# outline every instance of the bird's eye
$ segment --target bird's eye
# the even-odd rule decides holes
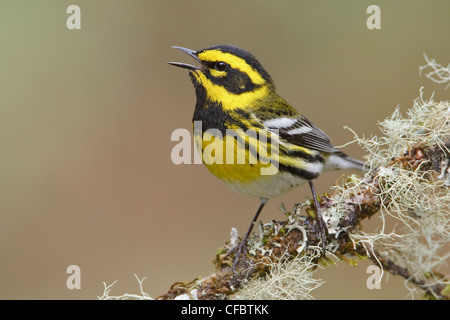
[[[216,62],[215,67],[216,70],[219,71],[225,71],[227,68],[227,64],[224,62],[218,61],[220,62]]]

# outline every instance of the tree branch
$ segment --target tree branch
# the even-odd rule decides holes
[[[392,115],[378,125],[383,133],[382,137],[360,138],[355,134],[355,139],[367,152],[366,166],[371,169],[362,177],[350,176],[334,187],[331,195],[325,194],[319,197],[320,210],[327,226],[326,255],[322,255],[321,239],[317,238],[314,201],[307,200],[303,203],[295,205],[291,212],[280,206],[287,220],[256,223],[260,232],[254,232],[248,241],[246,260],[238,265],[235,275],[231,269],[234,259],[234,253],[228,254],[238,241],[237,231],[233,229],[230,241],[217,251],[214,261],[215,273],[205,277],[199,277],[189,282],[175,282],[168,291],[156,299],[312,299],[310,292],[321,285],[321,281],[313,278],[314,271],[319,264],[326,265],[335,259],[353,263],[362,258],[368,258],[389,273],[404,278],[406,282],[422,290],[427,298],[450,299],[450,283],[448,277],[438,271],[450,257],[450,253],[445,248],[450,241],[450,101],[435,102],[431,99],[425,100],[421,89],[420,95],[403,117],[397,107]],[[445,68],[425,56],[427,63],[420,71],[428,67],[433,69],[426,76],[437,83],[448,83],[449,67]],[[362,221],[376,215],[381,218],[382,226],[377,232],[366,232],[361,226]],[[130,298],[136,295],[109,296],[112,285],[106,287],[101,299]],[[393,218],[396,223],[389,231],[386,221]],[[140,280],[141,296],[146,299],[150,298],[144,291]]]
[[[316,232],[314,200],[296,205],[291,213],[282,207],[286,220],[269,222],[264,224],[258,223],[259,232],[255,232],[248,242],[246,261],[237,266],[237,277],[231,269],[235,254],[228,254],[232,243],[236,242],[235,238],[218,251],[214,260],[215,271],[212,275],[186,283],[177,282],[159,299],[173,299],[183,294],[191,294],[195,288],[195,299],[221,299],[251,297],[259,298],[269,290],[270,286],[277,282],[277,290],[286,284],[280,285],[285,275],[293,283],[292,263],[295,263],[299,284],[268,298],[311,298],[309,292],[320,284],[310,276],[319,263],[326,265],[332,258],[350,261],[360,258],[368,258],[391,274],[400,276],[423,291],[428,298],[450,299],[450,287],[448,279],[435,270],[449,257],[448,252],[442,255],[437,254],[449,242],[450,226],[448,185],[450,181],[450,105],[448,101],[439,103],[424,100],[420,96],[406,118],[401,117],[398,110],[381,125],[386,138],[356,139],[365,149],[370,150],[368,163],[372,168],[364,177],[350,176],[339,186],[335,186],[332,195],[323,194],[319,199],[320,209],[328,228],[328,235],[326,239],[326,256],[321,256],[321,245]],[[390,216],[401,222],[400,229],[386,234],[385,226],[379,233],[367,233],[362,230],[360,223],[378,213],[384,219]],[[298,276],[298,270],[309,271]]]

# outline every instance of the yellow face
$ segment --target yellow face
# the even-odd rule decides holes
[[[225,110],[230,110],[246,106],[250,106],[257,100],[262,99],[268,95],[273,88],[273,82],[268,74],[254,57],[240,48],[218,46],[203,50],[197,53],[197,57],[201,63],[202,67],[191,72],[195,80],[193,84],[201,86],[206,90],[206,100],[220,103]]]
[[[229,110],[250,106],[256,101],[268,96],[274,89],[274,85],[272,79],[255,57],[245,50],[233,46],[225,45],[220,45],[197,51],[176,47],[187,53],[201,63],[201,67],[197,67],[182,63],[171,63],[177,66],[188,69],[195,87],[203,89],[206,95],[204,99],[208,101],[220,103],[225,110]]]

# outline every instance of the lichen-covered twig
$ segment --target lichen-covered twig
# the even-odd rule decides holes
[[[371,169],[363,177],[349,176],[338,186],[333,187],[334,193],[320,196],[319,203],[328,228],[325,258],[320,254],[321,240],[316,238],[314,201],[309,201],[295,206],[292,212],[284,209],[286,220],[258,224],[260,232],[255,232],[249,242],[247,259],[237,267],[238,277],[232,272],[233,255],[227,255],[227,245],[218,251],[214,260],[215,272],[208,277],[197,279],[189,283],[178,283],[159,298],[170,299],[195,292],[195,299],[253,298],[260,299],[307,299],[312,297],[310,291],[321,285],[321,281],[313,278],[313,271],[320,265],[326,264],[333,259],[351,261],[365,257],[372,260],[387,272],[403,277],[409,283],[421,289],[428,298],[450,299],[450,286],[447,277],[439,273],[439,269],[450,256],[444,249],[450,239],[450,197],[448,187],[450,180],[450,105],[448,101],[438,102],[423,99],[422,93],[404,117],[397,109],[391,117],[380,123],[380,128],[385,135],[381,137],[355,138],[368,152],[367,166]],[[360,222],[375,215],[380,216],[382,223],[380,229],[370,233],[360,228]],[[389,227],[386,221],[390,218],[396,222],[394,227]]]
[[[446,67],[443,66],[438,63],[433,59],[428,58],[428,57],[424,52],[424,57],[427,63],[423,66],[419,67],[419,73],[423,73],[421,72],[426,69],[427,70],[426,77],[435,82],[441,84],[447,84],[446,89],[450,87],[450,64]]]
[[[140,289],[140,293],[136,294],[130,294],[126,293],[119,296],[115,296],[110,294],[112,287],[116,284],[117,280],[112,283],[113,284],[107,285],[105,282],[103,283],[104,287],[104,291],[102,296],[98,297],[98,299],[103,300],[155,300],[149,296],[144,290],[143,287],[143,283],[146,278],[146,277],[139,279],[137,275],[135,273],[135,277],[139,284]]]
[[[383,135],[366,138],[355,135],[355,139],[367,153],[366,165],[369,171],[363,176],[349,176],[333,187],[331,193],[319,196],[320,209],[327,226],[326,255],[322,255],[322,240],[317,238],[314,201],[307,200],[290,210],[280,207],[287,218],[283,221],[272,221],[265,223],[257,223],[258,228],[249,239],[246,260],[236,267],[237,275],[232,271],[233,255],[227,254],[238,241],[237,231],[233,229],[230,241],[217,251],[214,261],[215,271],[209,276],[197,278],[189,282],[177,282],[164,294],[156,299],[309,299],[314,296],[310,293],[322,284],[322,280],[314,278],[314,270],[338,260],[354,263],[362,258],[370,259],[386,272],[404,278],[407,285],[417,288],[428,298],[450,299],[450,284],[448,276],[440,271],[450,257],[449,247],[450,235],[450,101],[435,102],[432,98],[424,100],[422,89],[419,96],[413,105],[403,116],[397,108],[390,117],[378,124]],[[102,299],[151,298],[142,290],[142,281],[139,282],[142,294],[114,296],[110,295],[112,285],[106,287]],[[375,216],[380,218],[380,226],[376,231],[363,230],[360,223],[364,220]]]

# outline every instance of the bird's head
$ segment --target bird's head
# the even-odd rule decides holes
[[[259,99],[275,91],[274,84],[269,74],[252,54],[240,48],[230,45],[216,45],[197,51],[176,46],[174,48],[185,52],[199,62],[200,66],[195,66],[190,64],[175,62],[168,62],[172,65],[189,70],[193,84],[197,89],[197,95],[201,92],[205,92],[208,99],[231,107],[235,104],[248,104],[247,99]]]

